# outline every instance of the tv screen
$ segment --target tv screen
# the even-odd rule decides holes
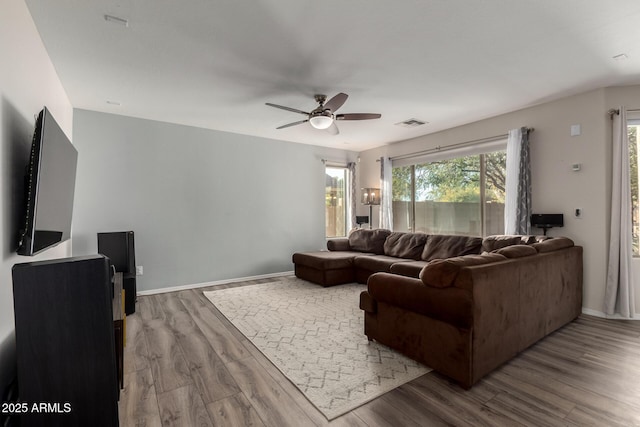
[[[30,158],[26,168],[25,185],[25,213],[24,226],[20,231],[17,254],[32,256],[70,238],[77,160],[77,152],[46,106],[38,115],[32,142]]]

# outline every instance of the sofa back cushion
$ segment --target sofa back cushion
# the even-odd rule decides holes
[[[574,242],[570,239],[566,237],[557,237],[533,244],[531,245],[540,253],[549,252],[566,248],[574,246]]]
[[[384,246],[384,254],[393,257],[417,260],[420,260],[428,235],[423,233],[392,232],[386,239]]]
[[[350,233],[349,238],[348,236],[350,249],[353,251],[372,253],[380,255],[384,254],[384,244],[387,237],[391,234],[391,230],[381,229],[375,229],[371,230],[363,229],[356,229]]]
[[[482,238],[478,237],[454,235],[429,235],[421,256],[421,260],[430,261],[436,259],[442,259],[472,254],[481,254]]]
[[[347,251],[351,250],[351,248],[349,244],[349,240],[346,238],[336,238],[338,239],[333,239],[327,240],[327,249],[330,251]]]
[[[495,253],[484,253],[480,255],[469,255],[444,259],[438,259],[430,261],[421,271],[419,277],[425,285],[441,288],[448,287],[453,284],[461,269],[468,266],[480,265],[507,260],[505,256]]]
[[[537,235],[494,235],[492,236],[488,236],[483,239],[482,246],[482,251],[487,252],[491,252],[508,246],[525,244],[528,245],[534,244],[551,238],[552,237]]]
[[[491,252],[505,247],[522,243],[522,236],[518,235],[494,235],[485,237],[482,242],[482,250],[486,252]]]
[[[535,255],[539,252],[531,245],[521,244],[517,244],[495,250],[493,253],[497,253],[503,255],[508,258],[516,258]]]

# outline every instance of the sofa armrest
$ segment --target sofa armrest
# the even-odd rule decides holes
[[[372,298],[380,303],[384,303],[449,323],[462,328],[471,328],[473,316],[472,296],[469,291],[455,287],[445,288],[435,288],[427,286],[419,279],[387,273],[375,273],[368,279],[368,291]]]
[[[327,249],[330,251],[350,251],[351,249],[348,238],[340,238],[338,239],[332,239],[327,241]]]

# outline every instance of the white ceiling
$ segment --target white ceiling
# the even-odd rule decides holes
[[[640,83],[640,0],[411,0],[399,1],[377,0],[192,0],[68,1],[25,0],[73,107],[276,139],[358,151],[426,134],[598,87]],[[304,124],[276,131],[278,126],[305,118],[298,114],[265,106],[269,102],[308,111],[316,106],[312,96],[319,92],[331,97],[340,91],[351,95],[338,113],[363,112],[382,113],[380,120],[339,122],[340,134],[333,136]],[[430,122],[417,128],[404,128],[393,124],[412,118]],[[105,21],[105,14],[128,20],[128,27]],[[622,52],[628,56],[625,60],[612,59]]]

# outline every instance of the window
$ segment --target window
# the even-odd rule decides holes
[[[325,178],[326,176],[325,193],[325,213],[326,237],[342,237],[346,236],[347,230],[347,193],[348,169],[337,167],[326,167]]]
[[[640,256],[640,221],[639,198],[639,192],[638,175],[639,171],[638,164],[638,136],[640,128],[640,114],[636,117],[630,112],[628,115],[627,126],[629,149],[630,177],[632,217],[632,243],[633,255],[637,257]]]
[[[430,234],[452,234],[483,236],[504,233],[504,210],[506,154],[505,150],[488,153],[454,158],[407,166],[393,167],[393,206],[394,230],[424,232]]]

